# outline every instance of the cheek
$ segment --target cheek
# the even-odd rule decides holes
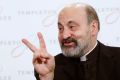
[[[74,36],[74,38],[77,40],[81,40],[79,41],[83,40],[81,41],[87,40],[85,39],[89,37],[89,33],[88,35],[87,32],[81,32],[83,31],[76,33]]]
[[[79,39],[83,36],[82,32],[78,31],[79,32],[75,32],[73,35],[74,38]]]
[[[62,37],[59,33],[58,38],[59,42],[61,43],[63,38]]]

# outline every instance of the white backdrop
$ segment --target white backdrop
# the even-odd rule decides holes
[[[26,38],[30,40],[31,42],[37,46],[39,46],[38,40],[36,34],[38,32],[42,32],[45,40],[46,42],[48,52],[49,52],[53,55],[55,55],[61,52],[59,46],[57,39],[57,15],[60,9],[67,4],[75,2],[83,2],[91,4],[97,11],[100,19],[101,25],[101,31],[100,31],[98,39],[105,44],[113,46],[119,46],[120,48],[120,1],[118,0],[0,0],[0,80],[35,80],[33,73],[32,57],[32,53],[28,48],[27,50],[26,46],[21,43],[21,38]]]

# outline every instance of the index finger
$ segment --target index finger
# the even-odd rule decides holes
[[[35,52],[36,50],[37,52],[37,48],[27,40],[26,39],[22,39],[22,41],[34,54]]]
[[[38,34],[37,33],[39,40],[40,46],[40,50],[41,49],[46,51],[46,47],[45,42],[41,33],[39,31]]]

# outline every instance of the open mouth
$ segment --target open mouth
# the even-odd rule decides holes
[[[65,47],[75,47],[76,46],[75,42],[64,42],[63,45]]]
[[[76,40],[72,38],[66,38],[68,39],[64,39],[62,42],[62,46],[65,47],[73,47],[77,46],[77,40]]]
[[[74,42],[64,42],[64,46],[70,46],[74,45]]]

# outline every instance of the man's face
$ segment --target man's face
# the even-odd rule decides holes
[[[89,26],[85,10],[81,8],[79,10],[76,8],[77,9],[73,8],[75,9],[70,8],[69,10],[69,8],[64,10],[60,13],[58,20],[58,28],[59,30],[58,37],[61,48],[64,55],[70,57],[79,57],[83,55],[87,50],[91,42],[92,36],[91,38],[91,33],[90,24]]]

